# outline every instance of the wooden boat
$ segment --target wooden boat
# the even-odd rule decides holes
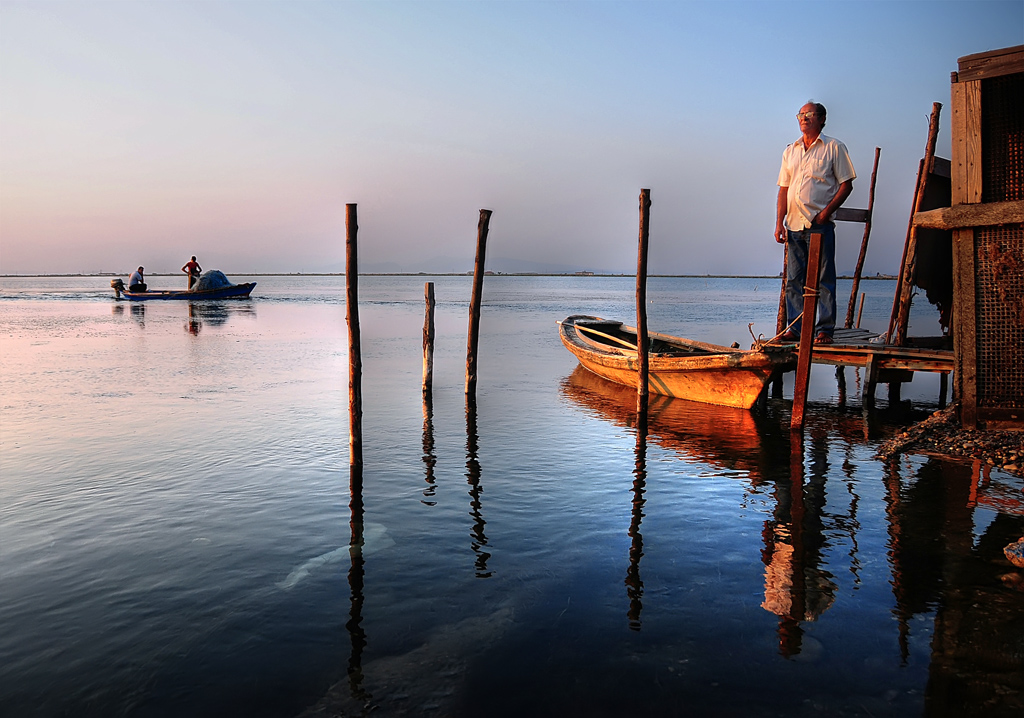
[[[676,397],[703,403],[744,408],[751,408],[775,370],[790,370],[795,366],[796,356],[793,345],[764,345],[757,349],[747,351],[649,332],[649,391],[654,394]],[[559,323],[561,341],[579,360],[582,366],[601,377],[626,386],[636,387],[638,364],[636,341],[636,330],[621,323],[592,316],[574,315]]]
[[[240,299],[248,298],[257,282],[236,284],[205,290],[171,290],[136,292],[128,290],[120,279],[111,280],[111,286],[114,290],[116,299],[122,298],[132,301],[167,300],[187,300],[191,301],[204,300]]]

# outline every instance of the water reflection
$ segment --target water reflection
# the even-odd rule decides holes
[[[433,498],[436,493],[436,483],[434,470],[436,463],[434,432],[432,420],[433,411],[431,393],[424,391],[423,396],[423,415],[422,446],[423,452],[422,459],[425,466],[425,480],[427,485],[423,490],[424,499],[420,501],[429,506],[433,506],[437,504]]]
[[[780,428],[779,417],[771,414],[757,415],[747,410],[703,404],[652,394],[649,398],[645,444],[650,441],[682,455],[720,468],[745,472],[753,486],[762,484],[774,473],[782,458],[785,444],[781,443],[787,433]],[[634,389],[607,381],[578,366],[561,384],[561,393],[589,413],[619,426],[632,428],[636,421],[636,393]]]
[[[485,550],[488,543],[484,530],[486,524],[482,512],[482,503],[481,468],[478,458],[477,406],[471,398],[467,397],[466,413],[467,429],[467,447],[466,478],[470,487],[469,494],[471,498],[470,513],[474,521],[471,533],[471,548],[476,555],[475,566],[477,578],[491,578],[493,571],[488,570],[487,563],[492,555]]]
[[[930,456],[916,471],[909,471],[896,459],[886,465],[887,508],[893,591],[899,625],[899,648],[904,661],[908,660],[914,616],[935,613],[928,681],[925,695],[926,713],[948,715],[978,714],[977,706],[984,706],[988,715],[1024,715],[1024,659],[1020,651],[1024,612],[1024,581],[1001,556],[1002,547],[1024,535],[1024,509],[1019,499],[999,505],[997,514],[974,514],[982,494],[1021,497],[1021,480],[987,475],[981,468]],[[990,522],[982,529],[975,521],[991,516]]]
[[[643,539],[640,528],[643,517],[644,497],[647,474],[646,465],[648,422],[648,411],[641,411],[637,416],[637,432],[635,454],[635,466],[633,474],[631,520],[628,534],[631,539],[629,554],[629,564],[625,581],[629,603],[627,614],[630,629],[636,631],[641,630],[641,620],[643,588],[643,582],[640,576],[640,560],[643,555]]]
[[[362,626],[362,612],[364,600],[364,587],[365,565],[363,554],[364,532],[364,512],[362,490],[362,466],[354,463],[350,468],[350,554],[351,562],[348,578],[350,589],[350,617],[345,626],[350,635],[351,649],[347,672],[351,695],[359,700],[368,701],[370,697],[363,687],[362,653],[367,644],[366,634]]]
[[[762,535],[765,544],[762,555],[765,566],[765,597],[761,607],[781,617],[778,628],[780,653],[787,658],[799,654],[802,646],[803,628],[801,623],[815,621],[833,604],[837,587],[830,572],[822,568],[823,550],[826,546],[822,516],[825,503],[825,481],[827,473],[827,445],[822,436],[812,440],[809,481],[804,483],[804,451],[802,435],[792,434],[790,449],[790,474],[787,480],[780,477],[775,490],[776,506],[772,519],[766,521]]]
[[[138,322],[141,326],[145,326],[145,320],[146,306],[141,303],[133,303],[129,305],[132,318]]]

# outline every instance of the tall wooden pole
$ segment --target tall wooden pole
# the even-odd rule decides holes
[[[650,189],[641,189],[639,200],[640,223],[639,230],[637,275],[636,282],[637,336],[638,360],[637,401],[638,412],[646,412],[649,392],[648,385],[649,370],[646,287],[648,256],[650,205]]]
[[[425,315],[423,333],[423,366],[422,391],[424,395],[430,395],[432,391],[433,357],[435,328],[434,323],[434,313],[435,303],[433,282],[427,282],[424,289],[425,303]]]
[[[921,210],[929,175],[933,172],[936,143],[939,130],[939,120],[942,103],[934,102],[929,124],[929,133],[910,218],[904,254],[905,258],[901,279],[894,300],[894,310],[895,322],[891,322],[887,337],[888,341],[898,346],[903,346],[906,341],[908,330],[910,306],[916,267],[916,258],[917,229],[913,223],[913,216]]]
[[[847,328],[852,328],[853,322],[854,310],[867,249],[870,234],[878,164],[881,148],[876,146],[870,185],[866,219],[862,241],[853,280],[853,284],[844,325]]]
[[[361,371],[361,350],[358,305],[357,220],[357,204],[346,204],[346,320],[349,332],[349,417],[350,439],[350,468],[353,480],[358,479],[361,488],[361,471],[363,463],[362,446]]]
[[[470,305],[470,321],[467,348],[466,378],[465,391],[468,401],[475,401],[478,366],[478,343],[483,281],[485,268],[485,260],[486,242],[492,210],[481,209],[478,224],[478,235],[471,304]]]
[[[804,415],[812,360],[814,328],[816,321],[822,237],[820,233],[811,234],[803,296],[804,300],[801,332],[791,420],[791,430],[796,431],[802,430],[804,423]]]

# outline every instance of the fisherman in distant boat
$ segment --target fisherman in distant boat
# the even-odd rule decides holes
[[[132,292],[143,292],[147,291],[147,286],[144,279],[144,268],[140,265],[137,270],[130,275],[128,290]]]
[[[182,271],[188,273],[188,290],[191,290],[193,286],[198,279],[202,271],[202,270],[196,259],[196,256],[193,255],[190,261],[182,267]]]
[[[793,324],[782,336],[783,341],[797,341],[801,331],[801,321],[796,319],[802,311],[804,286],[806,279],[810,238],[811,234],[822,234],[822,250],[815,340],[816,344],[831,344],[836,322],[836,302],[835,229],[833,215],[850,194],[856,174],[846,146],[842,142],[821,133],[826,121],[826,109],[821,103],[807,102],[796,115],[803,136],[784,150],[778,181],[777,218],[774,237],[776,242],[786,245],[787,259],[786,296],[787,324]]]

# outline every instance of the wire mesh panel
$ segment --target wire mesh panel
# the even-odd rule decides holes
[[[984,79],[981,84],[982,120],[982,202],[998,202],[1024,199],[1024,72]]]
[[[975,323],[977,354],[977,406],[993,408],[1024,408],[1024,225],[983,228],[975,230]]]

